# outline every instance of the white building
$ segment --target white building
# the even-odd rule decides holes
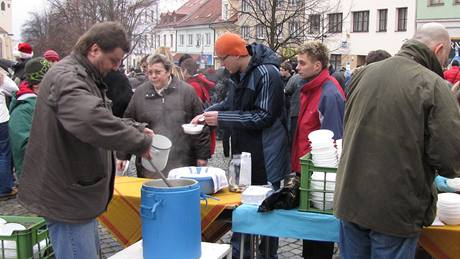
[[[326,14],[325,19],[328,23],[326,27],[327,33],[324,42],[331,51],[331,63],[337,68],[350,62],[352,68],[364,64],[365,58],[368,53],[373,50],[382,49],[393,55],[397,53],[403,43],[412,37],[415,32],[416,0],[387,0],[383,1],[371,0],[341,0],[340,6],[337,12]]]
[[[0,0],[0,57],[3,58],[13,60],[12,52],[13,46],[13,42],[11,37],[12,33],[12,0]]]

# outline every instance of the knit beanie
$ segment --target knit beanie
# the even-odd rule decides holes
[[[14,50],[14,53],[13,53],[16,58],[27,59],[29,59],[33,57],[33,51],[31,45],[27,43],[19,43],[16,50]]]
[[[45,59],[51,62],[56,62],[60,60],[60,58],[59,54],[55,51],[51,49],[46,51],[45,51],[43,55]]]
[[[220,57],[231,56],[245,56],[249,55],[246,45],[247,45],[244,39],[241,38],[238,34],[230,33],[225,33],[222,35],[216,40],[215,45],[215,49],[216,55]]]
[[[50,67],[50,63],[45,59],[41,57],[37,57],[30,60],[26,63],[25,67],[25,71],[27,80],[31,86],[35,85],[40,84],[40,83],[49,69]]]

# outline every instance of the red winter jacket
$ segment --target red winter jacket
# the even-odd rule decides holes
[[[202,103],[207,105],[208,107],[211,103],[211,100],[209,92],[209,90],[215,87],[215,83],[207,79],[204,74],[200,73],[189,78],[186,82],[192,86],[197,94]],[[216,141],[216,133],[215,129],[211,129],[210,136],[210,155],[213,155],[215,151]]]
[[[345,104],[345,95],[342,88],[334,77],[330,76],[327,69],[323,69],[321,73],[303,86],[300,93],[300,107],[296,132],[292,143],[291,164],[291,170],[295,172],[300,172],[300,158],[310,152],[311,148],[308,139],[308,134],[313,131],[320,129],[328,129],[334,132],[334,139],[341,139],[343,132],[343,119]]]
[[[452,66],[449,70],[444,71],[444,78],[451,83],[454,84],[459,81],[460,81],[460,67],[456,66]]]
[[[211,100],[210,96],[209,91],[210,90],[215,87],[215,83],[207,79],[204,74],[200,73],[191,77],[187,80],[187,83],[194,87],[195,90],[202,103],[206,103],[211,104]]]

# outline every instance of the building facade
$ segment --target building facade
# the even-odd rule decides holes
[[[0,0],[0,57],[3,58],[12,60],[13,58],[12,52],[13,46],[13,41],[11,37],[13,31],[12,28],[12,0]]]
[[[449,32],[451,39],[452,43],[451,58],[458,54],[460,47],[460,0],[417,0],[417,8],[416,21],[417,27],[419,27],[426,23],[433,22],[437,22],[443,24]]]
[[[366,56],[371,50],[383,49],[393,55],[397,53],[403,43],[407,40],[413,37],[416,29],[415,21],[416,13],[416,0],[388,0],[384,1],[368,0],[342,0],[337,12],[325,14],[325,16],[322,20],[327,21],[328,25],[324,28],[328,33],[325,38],[321,38],[331,51],[331,64],[337,69],[348,64],[352,69],[359,66],[364,65]]]

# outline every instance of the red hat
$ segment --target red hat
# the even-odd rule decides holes
[[[33,51],[31,45],[27,43],[19,43],[17,47],[17,50],[14,51],[14,56],[18,58],[25,59],[29,59],[33,57]]]
[[[51,62],[56,62],[60,60],[60,58],[59,54],[55,51],[51,49],[46,51],[45,51],[43,55],[45,59]]]
[[[249,55],[246,45],[247,45],[244,39],[241,38],[238,34],[230,33],[225,33],[222,35],[216,40],[215,45],[215,51],[217,56],[222,57],[230,55],[231,56],[245,56]]]

